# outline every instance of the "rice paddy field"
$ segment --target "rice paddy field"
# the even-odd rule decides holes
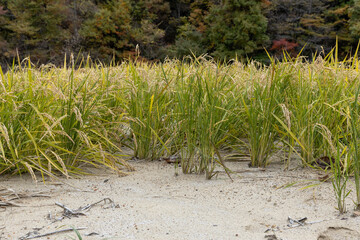
[[[268,168],[273,163],[269,160],[274,156],[279,156],[285,170],[294,161],[300,161],[302,166],[309,168],[325,168],[331,182],[337,203],[337,209],[342,213],[346,211],[344,203],[349,193],[346,186],[350,182],[355,184],[354,201],[356,209],[360,202],[359,172],[360,168],[359,143],[360,125],[359,92],[360,88],[358,59],[353,58],[339,62],[335,52],[323,58],[317,57],[309,61],[299,58],[294,59],[288,58],[281,62],[272,59],[270,66],[254,62],[242,63],[236,60],[222,64],[203,58],[191,59],[182,61],[170,60],[163,63],[149,63],[128,61],[108,66],[93,63],[86,59],[76,65],[64,62],[64,67],[44,66],[35,68],[28,59],[5,72],[0,71],[0,174],[29,174],[34,181],[48,178],[67,178],[87,173],[86,169],[90,165],[100,168],[110,169],[123,176],[134,169],[131,161],[138,159],[149,161],[163,159],[176,162],[176,172],[201,174],[206,179],[211,179],[223,170],[231,180],[233,172],[227,163],[248,160],[250,167]]]

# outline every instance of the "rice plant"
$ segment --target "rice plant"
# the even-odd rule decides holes
[[[330,166],[333,174],[332,183],[335,194],[335,195],[337,202],[337,209],[339,210],[340,214],[342,214],[346,212],[346,206],[345,201],[351,191],[347,189],[347,185],[349,178],[349,174],[347,166],[343,162],[347,160],[344,158],[344,154],[345,156],[347,150],[345,146],[341,152],[341,147],[339,146],[343,145],[337,139],[337,143],[338,143],[336,152],[335,156],[329,159],[334,159],[334,161],[330,161]]]
[[[170,154],[170,151],[165,143],[171,136],[170,128],[172,114],[171,105],[171,101],[166,90],[172,82],[168,81],[166,73],[154,71],[146,65],[139,65],[137,66],[130,63],[129,62],[127,76],[128,89],[127,98],[128,100],[125,105],[130,122],[130,126],[133,136],[134,156],[143,159],[157,159],[165,153]]]
[[[350,115],[351,117],[351,127],[352,145],[354,164],[354,171],[356,194],[356,202],[355,200],[356,209],[360,208],[360,164],[359,153],[359,138],[358,140],[359,132],[359,114],[358,99],[360,91],[360,87],[358,87],[354,96],[354,101],[351,105]]]
[[[78,167],[83,163],[89,163],[96,166],[107,166],[119,172],[122,167],[131,167],[122,159],[120,145],[108,138],[109,125],[117,125],[116,121],[121,121],[121,114],[116,116],[113,120],[106,119],[108,114],[106,110],[110,110],[110,106],[103,106],[106,96],[99,94],[100,85],[92,75],[93,71],[83,73],[84,69],[79,70],[63,68],[50,68],[33,69],[30,60],[27,68],[14,67],[5,74],[1,72],[1,84],[2,90],[0,94],[1,102],[0,124],[1,128],[0,142],[1,172],[15,171],[19,173],[27,171],[36,179],[35,171],[39,171],[44,179],[44,175],[56,176],[53,173],[60,173],[68,177],[69,175],[83,172]],[[117,110],[113,108],[112,113],[117,114]]]
[[[125,160],[131,157],[153,160],[171,156],[179,159],[183,173],[202,173],[209,179],[216,175],[218,166],[224,168],[230,177],[230,170],[226,168],[223,150],[232,149],[232,154],[244,154],[244,149],[248,149],[250,165],[254,167],[265,167],[270,163],[269,159],[281,149],[286,151],[287,165],[295,159],[301,159],[304,166],[311,165],[322,157],[336,156],[338,141],[346,148],[346,158],[341,163],[347,166],[349,176],[355,174],[356,186],[359,190],[358,134],[358,122],[359,110],[357,101],[359,84],[358,75],[359,63],[355,58],[338,62],[335,50],[323,58],[319,56],[309,61],[299,57],[295,59],[286,58],[281,62],[272,59],[269,67],[253,61],[245,63],[234,60],[228,63],[219,63],[203,57],[183,61],[169,60],[162,63],[153,63],[126,61],[118,64],[112,63],[108,66],[85,59],[78,64],[64,62],[64,67],[44,66],[35,68],[29,59],[14,65],[5,73],[0,70],[0,173],[8,172],[17,173],[29,172],[36,180],[39,172],[44,180],[46,174],[54,177],[61,175],[68,177],[74,174],[84,173],[84,165],[110,168],[120,173],[133,169]],[[129,155],[123,153],[124,148],[134,150]]]
[[[231,124],[234,120],[234,116],[232,110],[236,104],[236,98],[231,93],[234,88],[233,83],[226,73],[226,67],[206,63],[204,64],[192,63],[197,66],[193,72],[189,72],[182,70],[181,78],[177,81],[177,107],[179,128],[180,132],[179,137],[184,140],[184,144],[180,145],[181,165],[184,173],[189,173],[194,172],[201,173],[205,173],[208,179],[213,177],[215,168],[217,164],[222,165],[227,171],[219,151],[226,141],[233,126]]]

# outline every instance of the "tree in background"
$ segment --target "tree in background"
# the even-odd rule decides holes
[[[281,55],[282,49],[287,49],[295,56],[306,43],[304,54],[309,56],[324,49],[326,53],[334,47],[336,36],[339,40],[340,52],[344,56],[350,51],[354,49],[360,36],[360,0],[104,0],[0,0],[0,64],[11,61],[18,51],[21,58],[31,55],[31,59],[36,62],[61,64],[65,53],[90,54],[94,59],[107,60],[114,57],[118,60],[136,55],[135,48],[138,44],[142,57],[150,60],[163,59],[167,56],[183,57],[187,55],[208,53],[219,59],[238,57],[248,57],[266,61],[267,57],[262,47],[272,50],[271,53]]]
[[[355,41],[359,41],[360,37],[360,0],[354,0],[354,4],[353,5],[349,11],[350,19],[349,25],[351,36]]]
[[[188,56],[199,56],[206,53],[207,49],[204,43],[203,34],[197,30],[195,26],[187,22],[178,28],[178,32],[175,44],[168,48],[168,55],[171,57],[182,58]]]
[[[92,19],[99,9],[97,5],[96,6],[96,1],[90,0],[67,0],[68,2],[66,25],[68,30],[71,34],[71,37],[66,40],[64,44],[65,52],[69,57],[71,53],[79,54],[83,50],[87,50],[87,46],[82,37],[80,33],[83,23],[88,20]]]
[[[153,59],[161,55],[160,51],[165,44],[164,35],[165,37],[165,32],[164,28],[166,28],[170,15],[170,6],[168,2],[164,2],[164,0],[141,0],[137,1],[132,1],[132,26],[134,30],[133,39],[134,45],[138,45],[140,49],[142,56],[148,59]]]
[[[261,1],[257,0],[225,0],[223,4],[218,5],[211,8],[207,21],[209,25],[207,32],[207,36],[209,43],[210,49],[215,57],[222,59],[224,58],[228,59],[237,56],[244,56],[252,53],[260,47],[266,44],[268,40],[266,33],[267,21],[261,11]]]
[[[193,0],[195,1],[190,4],[190,11],[189,20],[190,24],[194,26],[198,32],[203,33],[207,30],[207,27],[206,18],[209,14],[210,8],[214,5],[214,1],[208,0]]]
[[[170,47],[168,49],[168,55],[172,57],[182,58],[186,56],[199,56],[203,54],[207,53],[208,49],[206,40],[205,33],[208,27],[206,20],[206,18],[209,14],[210,8],[215,2],[211,0],[195,0],[189,4],[190,10],[188,17],[182,17],[179,26],[177,27],[177,31],[175,43]]]
[[[16,53],[13,49],[12,50],[8,41],[10,32],[9,31],[6,27],[8,22],[6,15],[10,12],[9,11],[4,9],[5,7],[1,5],[0,6],[0,62],[4,62],[8,59],[15,57]]]
[[[174,44],[175,43],[178,32],[178,28],[182,25],[184,24],[184,18],[188,18],[190,11],[190,3],[194,0],[164,0],[169,3],[170,7],[170,11],[171,11],[169,20],[165,29],[165,39],[166,43],[170,44]]]
[[[299,0],[295,1],[281,0],[273,0],[270,5],[266,8],[265,15],[268,19],[268,28],[267,33],[271,40],[276,42],[280,40],[298,44],[298,52],[302,47],[306,45],[304,53],[310,56],[316,52],[318,53],[324,51],[327,53],[335,46],[336,36],[339,39],[341,52],[346,53],[351,47],[351,41],[348,24],[349,18],[348,11],[351,1],[347,0],[340,0],[336,1],[332,0]],[[270,48],[277,50],[274,45]]]
[[[150,20],[142,20],[140,24],[140,27],[134,29],[134,33],[133,35],[136,45],[138,45],[142,56],[148,59],[155,59],[160,54],[159,51],[160,51],[163,44],[164,44],[163,39],[165,32],[164,30],[160,29]]]
[[[83,38],[83,45],[90,50],[90,54],[97,58],[106,59],[110,59],[113,57],[119,58],[124,57],[124,51],[129,50],[131,46],[131,38],[132,34],[131,23],[131,17],[130,15],[131,7],[128,1],[124,0],[112,0],[104,4],[99,4],[96,13],[84,22],[80,30],[80,34]]]
[[[34,0],[30,1],[18,0],[10,0],[2,2],[3,10],[5,5],[7,14],[3,14],[0,21],[6,24],[2,27],[2,31],[6,31],[6,37],[11,39],[11,44],[16,46],[23,57],[29,55],[30,55],[34,58],[43,62],[51,60],[51,56],[62,55],[62,45],[67,38],[69,38],[69,33],[65,25],[67,5],[65,0]]]

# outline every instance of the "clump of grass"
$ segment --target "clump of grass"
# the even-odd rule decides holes
[[[172,69],[160,67],[154,70],[151,65],[143,64],[132,64],[130,61],[127,68],[127,100],[124,107],[127,111],[133,136],[133,142],[134,156],[141,159],[148,159],[153,160],[165,155],[172,155],[172,140],[174,136],[173,108],[172,89],[171,91],[172,78],[170,78]]]
[[[191,64],[195,65],[196,69],[189,68],[190,72],[183,68],[181,72],[181,77],[178,79],[176,87],[177,99],[177,120],[180,132],[179,137],[183,140],[183,144],[179,144],[181,159],[181,165],[184,173],[189,173],[194,172],[206,174],[206,178],[209,179],[213,177],[215,173],[214,171],[217,164],[222,165],[227,171],[219,151],[229,137],[229,134],[232,128],[231,124],[234,120],[234,116],[232,110],[236,104],[236,97],[232,96],[232,91],[235,85],[227,75],[227,71],[226,67],[209,63],[200,64],[198,61]]]
[[[340,150],[340,146],[338,146],[342,144],[339,143],[337,147],[337,151],[335,156],[333,157],[334,161],[330,161],[330,163],[331,169],[333,174],[332,183],[336,198],[338,207],[336,208],[339,210],[340,214],[342,214],[346,212],[346,206],[345,201],[351,191],[347,189],[347,184],[349,179],[349,175],[347,166],[340,160],[343,158],[346,151],[345,147],[341,153]]]
[[[231,148],[236,152],[245,147],[249,150],[251,165],[255,167],[267,167],[270,158],[280,147],[287,150],[288,165],[292,155],[300,156],[305,167],[323,155],[336,156],[337,141],[332,138],[336,136],[346,147],[346,162],[349,170],[348,175],[355,174],[356,186],[359,190],[358,136],[358,118],[360,114],[357,101],[358,77],[358,62],[352,59],[338,63],[335,50],[324,58],[318,57],[309,62],[299,57],[295,59],[285,58],[282,63],[271,59],[271,66],[265,66],[255,62],[241,63],[236,60],[220,64],[204,58],[195,58],[189,61],[168,60],[162,63],[126,62],[105,66],[83,60],[77,69],[73,63],[60,68],[49,66],[34,68],[29,60],[12,67],[7,73],[0,72],[0,172],[31,173],[35,179],[37,170],[44,176],[61,174],[65,176],[83,172],[83,164],[108,167],[120,173],[125,169],[131,169],[122,151],[124,147],[133,149],[133,157],[154,160],[164,157],[179,156],[183,173],[204,173],[209,180],[217,173],[217,166],[225,167],[222,150]]]
[[[360,87],[359,86],[354,96],[354,101],[351,105],[350,115],[351,129],[352,145],[351,143],[354,162],[353,165],[355,182],[356,196],[356,202],[355,200],[356,209],[360,209],[360,169],[359,148],[359,117],[360,117],[359,113],[358,100],[360,91]]]
[[[96,166],[107,166],[122,174],[121,168],[131,168],[122,158],[120,144],[109,138],[109,132],[114,125],[118,129],[118,122],[122,120],[117,108],[105,105],[108,96],[103,92],[111,92],[110,88],[101,89],[101,84],[97,81],[97,77],[91,75],[95,72],[90,69],[85,74],[84,69],[50,68],[33,69],[29,59],[27,68],[15,67],[5,74],[1,72],[0,110],[0,158],[1,164],[0,173],[14,171],[18,173],[29,172],[36,181],[35,171],[39,171],[44,179],[44,175],[52,175],[60,173],[67,177],[71,174],[77,174],[83,171],[78,167],[83,163],[89,163]],[[109,112],[113,113],[113,118],[109,117]]]
[[[263,74],[263,78],[259,77],[256,75],[251,76],[250,85],[245,93],[243,97],[243,104],[246,115],[246,120],[248,132],[247,137],[249,140],[249,145],[251,161],[251,167],[265,167],[269,156],[274,147],[274,145],[277,134],[274,128],[274,120],[275,122],[274,114],[277,115],[278,107],[278,94],[277,87],[280,86],[277,81],[281,80],[277,74],[276,66],[262,69],[267,74]]]

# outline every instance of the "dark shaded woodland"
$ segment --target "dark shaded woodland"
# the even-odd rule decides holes
[[[286,50],[292,55],[296,55],[305,46],[303,53],[308,56],[324,51],[328,52],[334,47],[338,36],[340,51],[344,57],[355,50],[360,36],[360,0],[103,0],[0,0],[0,62],[9,65],[18,54],[21,59],[29,55],[33,62],[62,64],[65,54],[73,53],[91,57],[105,62],[111,59],[135,58],[138,54],[136,45],[140,52],[140,58],[148,60],[161,60],[167,57],[182,57],[191,54],[199,55],[207,53],[217,59],[248,58],[263,60],[267,58],[264,47],[272,54],[281,58],[282,50]]]

